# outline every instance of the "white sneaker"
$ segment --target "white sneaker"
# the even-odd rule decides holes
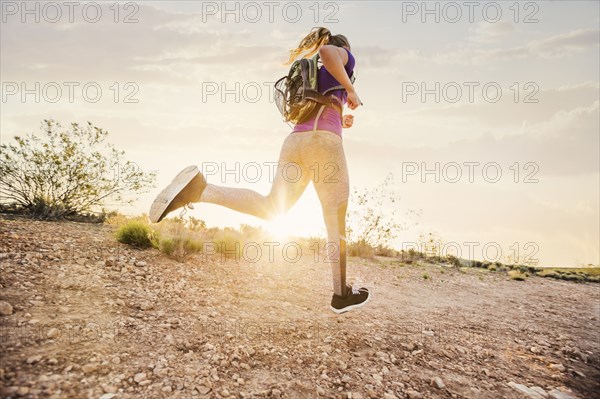
[[[160,222],[167,214],[188,204],[194,202],[198,202],[203,191],[207,184],[204,177],[196,165],[185,167],[173,180],[156,198],[150,207],[149,218],[152,223]]]

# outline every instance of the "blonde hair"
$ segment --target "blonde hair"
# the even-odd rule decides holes
[[[332,35],[331,31],[324,27],[312,28],[311,32],[302,39],[297,47],[289,51],[289,59],[283,64],[287,65],[291,64],[298,56],[306,51],[310,51],[302,57],[304,58],[309,57],[316,53],[321,47],[327,44],[330,44],[338,46],[346,46],[350,47],[347,38],[342,35]]]

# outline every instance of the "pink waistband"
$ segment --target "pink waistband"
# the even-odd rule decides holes
[[[339,113],[332,107],[327,106],[323,110],[317,120],[317,116],[314,117],[294,127],[293,132],[299,132],[317,130],[324,130],[329,131],[341,137],[342,133],[342,122]]]

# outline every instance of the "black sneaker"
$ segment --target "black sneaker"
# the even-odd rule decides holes
[[[339,314],[358,308],[362,306],[367,303],[370,298],[370,294],[368,289],[363,287],[357,287],[347,286],[347,292],[345,297],[340,296],[333,294],[331,303],[330,308],[334,313]]]

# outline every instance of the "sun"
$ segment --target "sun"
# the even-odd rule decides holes
[[[300,237],[323,236],[325,229],[320,202],[314,190],[307,190],[301,199],[285,213],[282,214],[270,221],[264,221],[262,227],[272,235],[273,239],[283,242],[288,241],[294,237]]]
[[[294,211],[283,214],[270,221],[265,221],[263,227],[274,239],[280,242],[284,242],[296,237],[307,237],[317,235],[323,228],[323,222],[319,217],[321,212],[317,209],[312,213],[303,212],[298,212]]]
[[[290,227],[289,215],[281,215],[276,218],[272,220],[265,223],[264,227],[274,239],[280,242],[288,240],[291,236]]]

